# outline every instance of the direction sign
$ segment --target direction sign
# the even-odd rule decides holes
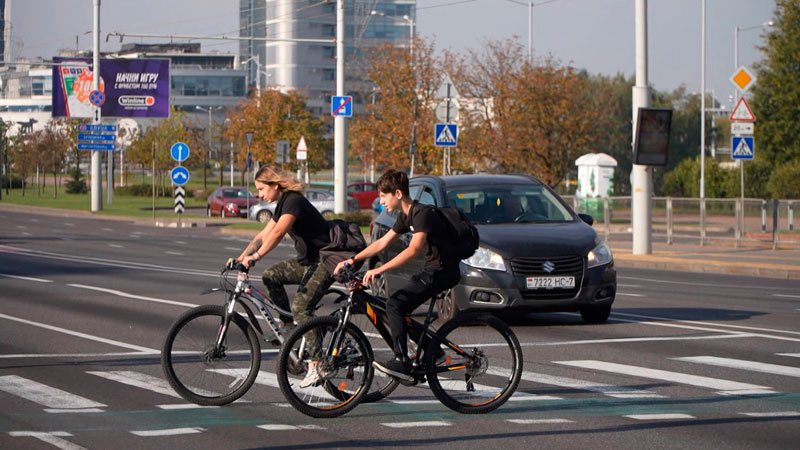
[[[750,135],[754,134],[754,123],[750,122],[731,122],[731,135]]]
[[[755,75],[750,72],[745,66],[740,66],[729,79],[740,91],[744,92],[748,90],[754,83],[756,79]]]
[[[189,149],[188,145],[182,142],[178,142],[172,145],[170,152],[172,157],[175,161],[181,162],[187,159],[189,155]]]
[[[299,160],[306,160],[307,158],[307,147],[306,142],[304,138],[304,136],[301,136],[300,140],[296,149],[296,159]]]
[[[175,213],[181,214],[184,212],[185,204],[184,198],[185,194],[184,188],[180,186],[176,186],[174,193],[174,209]]]
[[[754,159],[754,138],[750,136],[739,137],[741,136],[736,136],[732,138],[732,159]]]
[[[752,111],[747,103],[743,97],[741,97],[738,102],[731,114],[729,118],[730,121],[755,122],[756,119]]]
[[[117,125],[112,125],[90,124],[78,124],[78,132],[117,132]]]
[[[92,134],[78,133],[78,141],[116,141],[116,135],[112,134]]]
[[[95,90],[90,93],[89,100],[92,105],[99,107],[103,105],[105,101],[105,94],[99,90]]]
[[[331,116],[339,116],[348,117],[352,116],[352,96],[332,96],[331,107]]]
[[[451,99],[449,101],[447,100],[441,102],[436,106],[435,113],[437,120],[444,123],[449,123],[458,120],[459,113],[457,103]],[[449,105],[449,111],[447,110]]]
[[[454,124],[435,124],[435,146],[444,146],[451,147],[457,145],[458,127]]]
[[[188,169],[179,165],[178,167],[173,168],[170,174],[173,183],[180,186],[186,184],[190,176]]]
[[[116,150],[116,143],[86,143],[80,142],[76,145],[78,145],[78,150],[103,150],[112,151]]]

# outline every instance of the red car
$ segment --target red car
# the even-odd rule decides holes
[[[247,217],[248,211],[248,207],[259,203],[259,199],[251,193],[244,187],[220,187],[213,191],[207,200],[207,216],[238,217]]]
[[[368,181],[355,181],[348,184],[347,189],[348,196],[356,198],[360,209],[371,209],[374,200],[379,196],[379,192],[377,191],[376,184]]]

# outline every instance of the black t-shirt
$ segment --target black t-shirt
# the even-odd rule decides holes
[[[330,243],[330,236],[328,223],[314,206],[300,193],[293,191],[286,191],[279,200],[272,218],[277,222],[283,214],[289,214],[294,216],[295,220],[289,232],[290,237],[295,241],[295,248],[297,252],[297,258],[301,265],[309,265],[319,262],[319,249]]]
[[[447,227],[440,215],[436,212],[434,207],[414,201],[407,217],[401,210],[392,229],[398,234],[422,232],[426,232],[427,236],[422,248],[425,269],[437,269],[454,264],[458,264],[459,260],[453,258],[453,242],[447,231]]]

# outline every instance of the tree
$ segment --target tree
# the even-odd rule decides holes
[[[776,0],[775,25],[772,32],[767,34],[767,44],[760,48],[765,58],[755,66],[757,71],[757,81],[753,89],[753,94],[751,103],[753,111],[758,120],[755,132],[755,137],[758,144],[757,158],[764,158],[777,166],[800,158],[800,58],[800,3],[796,0]]]

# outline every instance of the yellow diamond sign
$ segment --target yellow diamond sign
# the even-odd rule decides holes
[[[745,66],[741,66],[740,68],[736,70],[730,78],[730,80],[740,91],[744,92],[748,90],[754,83],[756,79],[755,75],[750,72]]]

